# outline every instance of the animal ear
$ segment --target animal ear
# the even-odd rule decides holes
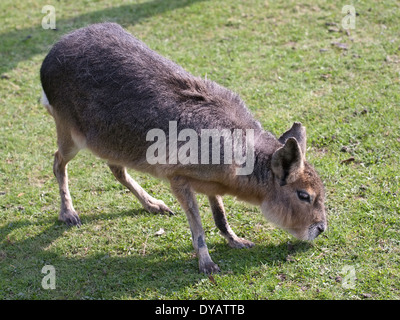
[[[294,182],[297,178],[299,174],[303,171],[304,165],[304,160],[301,148],[296,138],[289,137],[283,146],[275,151],[272,156],[271,163],[271,167],[274,174],[280,181],[280,185],[282,186],[288,183]]]
[[[283,144],[285,144],[288,138],[292,137],[296,139],[299,144],[301,150],[304,157],[305,157],[306,151],[306,128],[299,122],[294,122],[291,128],[282,135],[278,140]]]

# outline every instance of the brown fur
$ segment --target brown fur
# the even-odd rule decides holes
[[[73,206],[68,187],[67,163],[83,148],[87,148],[100,157],[107,160],[114,176],[137,197],[145,209],[151,212],[172,213],[163,201],[153,198],[134,181],[126,171],[126,167],[149,173],[170,182],[172,192],[179,201],[187,216],[192,234],[192,242],[198,256],[200,272],[215,273],[220,269],[212,260],[208,252],[203,229],[194,192],[204,193],[208,196],[216,225],[231,247],[246,248],[254,245],[250,241],[237,237],[228,224],[222,201],[223,194],[230,194],[261,207],[266,218],[303,240],[312,240],[326,229],[323,185],[315,170],[305,161],[306,145],[306,130],[300,123],[296,123],[278,139],[263,129],[253,117],[239,96],[214,82],[194,77],[179,66],[159,55],[114,23],[102,23],[77,30],[63,37],[51,50],[43,62],[41,69],[41,80],[43,88],[43,102],[56,123],[58,148],[54,160],[54,173],[58,181],[61,200],[60,220],[72,225],[80,225],[81,221]],[[237,164],[195,164],[187,165],[179,163],[150,164],[145,154],[151,144],[146,138],[146,133],[157,127],[168,134],[168,124],[175,120],[179,131],[188,128],[194,130],[199,136],[202,129],[254,130],[254,167],[252,172],[246,175],[236,175]],[[224,148],[220,148],[221,156],[225,155]]]

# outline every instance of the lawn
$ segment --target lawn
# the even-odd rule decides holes
[[[0,299],[375,299],[400,299],[400,3],[396,1],[307,1],[207,0],[97,1],[1,0],[0,8]],[[328,230],[313,242],[299,241],[266,221],[258,208],[229,197],[223,198],[232,230],[257,244],[254,248],[244,250],[230,249],[214,224],[206,197],[199,195],[198,199],[210,254],[223,271],[210,277],[199,273],[186,216],[172,195],[167,184],[142,173],[129,172],[151,195],[164,201],[177,215],[171,216],[146,213],[138,201],[114,179],[105,162],[83,150],[69,165],[70,190],[83,224],[80,228],[67,226],[58,221],[59,203],[58,185],[52,171],[53,154],[57,148],[54,122],[39,102],[41,88],[39,78],[40,65],[52,44],[64,33],[101,20],[117,22],[161,54],[175,61],[192,73],[215,81],[237,92],[265,128],[279,137],[295,121],[301,121],[307,128],[308,140],[307,157],[319,173],[325,185],[327,197]],[[56,30],[42,28],[43,5],[53,5],[56,11]],[[357,12],[354,29],[344,29],[342,6],[352,4]],[[42,267],[52,265],[55,271],[55,289],[44,289]]]

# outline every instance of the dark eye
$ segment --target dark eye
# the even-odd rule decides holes
[[[311,198],[309,194],[305,191],[297,191],[297,195],[300,200],[303,201],[310,203],[311,202]]]

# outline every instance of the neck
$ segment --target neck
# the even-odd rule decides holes
[[[273,186],[273,178],[271,170],[271,159],[272,155],[281,145],[277,139],[273,135],[268,132],[264,132],[255,139],[254,160],[254,167],[252,171],[249,175],[239,175],[235,176],[234,186],[236,186],[234,195],[243,200],[259,205]]]

